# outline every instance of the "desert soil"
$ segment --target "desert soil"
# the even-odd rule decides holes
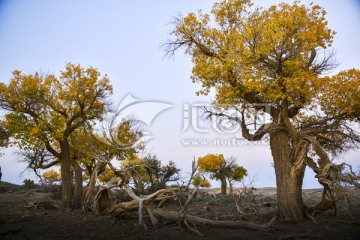
[[[68,210],[61,207],[59,199],[52,193],[40,188],[28,189],[0,181],[0,239],[53,239],[72,239],[76,240],[87,239],[124,239],[128,240],[137,239],[221,239],[352,239],[360,239],[360,190],[353,188],[348,188],[348,193],[352,196],[350,205],[352,216],[348,216],[343,205],[338,205],[339,217],[334,216],[332,212],[326,212],[317,217],[318,226],[309,220],[296,224],[275,222],[270,230],[263,231],[244,229],[223,229],[198,226],[198,230],[203,233],[204,237],[199,236],[191,232],[184,227],[177,224],[167,224],[163,222],[155,228],[148,223],[149,229],[145,230],[139,226],[136,212],[115,221],[107,216],[96,215],[93,211],[73,210]],[[265,223],[273,217],[276,211],[276,188],[263,188],[254,190],[254,202],[246,202],[242,209],[252,214],[248,216],[238,215],[233,199],[229,196],[222,196],[216,195],[216,190],[208,190],[197,195],[190,207],[189,214],[207,217],[214,220],[247,220],[258,223]],[[303,190],[304,203],[309,206],[313,206],[321,200],[321,189]],[[166,204],[163,208],[176,210],[179,204],[174,201]]]

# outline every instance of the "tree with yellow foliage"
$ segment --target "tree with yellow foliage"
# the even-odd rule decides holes
[[[125,176],[129,179],[132,179],[136,189],[141,193],[139,194],[144,194],[145,186],[146,183],[150,182],[150,180],[149,176],[146,171],[146,167],[143,159],[137,156],[134,157],[129,159],[127,159],[121,162],[121,169],[125,172]]]
[[[90,67],[85,69],[78,65],[68,63],[63,71],[61,71],[59,77],[52,74],[25,74],[18,70],[13,71],[13,75],[8,84],[0,83],[0,108],[6,111],[5,120],[5,126],[13,140],[13,143],[23,149],[36,150],[40,148],[44,148],[55,157],[54,161],[48,164],[50,165],[61,164],[62,196],[63,204],[69,208],[71,201],[71,166],[72,164],[69,139],[75,130],[87,124],[91,125],[94,121],[102,119],[108,103],[107,98],[112,92],[112,87],[107,76],[101,76],[97,69]]]
[[[227,180],[229,180],[230,188],[232,192],[232,181],[239,181],[243,179],[243,177],[247,175],[247,170],[241,166],[238,166],[234,160],[235,159],[227,160],[225,159],[223,154],[208,154],[203,157],[199,157],[197,163],[200,171],[207,172],[211,173],[210,177],[213,179],[220,180],[221,182],[221,194],[226,195],[227,184]]]
[[[205,178],[198,174],[198,175],[195,176],[192,181],[192,185],[196,187],[198,187],[200,184],[200,187],[207,188],[209,188],[211,185],[209,181]]]
[[[106,167],[104,172],[101,173],[98,177],[99,182],[104,183],[108,182],[111,178],[116,177],[116,175],[113,170],[108,167]]]
[[[190,13],[186,16],[176,18],[174,22],[173,39],[165,45],[170,55],[182,47],[192,58],[193,66],[191,79],[195,83],[200,83],[202,87],[197,93],[206,95],[213,89],[216,94],[213,110],[206,111],[210,116],[226,119],[239,124],[243,137],[250,141],[258,141],[269,136],[276,176],[279,219],[296,222],[304,218],[304,206],[302,198],[302,183],[306,166],[314,170],[319,181],[327,190],[337,194],[345,201],[341,189],[341,181],[359,184],[360,178],[348,169],[349,174],[341,174],[347,168],[346,164],[337,165],[331,162],[328,151],[333,155],[357,146],[360,140],[353,128],[355,121],[360,119],[360,71],[356,69],[346,70],[331,76],[324,76],[336,66],[331,48],[335,32],[328,28],[325,9],[317,5],[304,6],[298,0],[291,4],[282,3],[265,8],[255,8],[250,0],[224,0],[214,4],[210,13]],[[248,116],[255,113],[270,117],[265,121],[259,121],[258,115],[252,119],[254,128],[249,125]]]
[[[47,183],[53,183],[61,180],[60,178],[60,174],[54,170],[50,169],[52,170],[49,170],[43,173],[42,176],[43,180]]]

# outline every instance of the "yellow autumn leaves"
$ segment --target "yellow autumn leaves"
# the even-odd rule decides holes
[[[262,101],[275,103],[284,100],[288,101],[297,106],[302,106],[311,102],[314,95],[314,80],[322,73],[321,60],[316,54],[331,46],[335,32],[331,31],[327,26],[326,13],[318,4],[307,7],[296,1],[292,4],[282,3],[266,9],[252,7],[251,1],[229,0],[215,4],[210,14],[191,13],[184,17],[183,22],[176,26],[175,35],[177,40],[183,40],[188,42],[186,52],[191,54],[193,63],[192,80],[201,84],[202,88],[197,94],[208,94],[210,89],[214,87],[217,91],[216,99],[218,104],[234,104],[241,99],[246,102],[245,96],[250,92],[256,92]]]
[[[333,76],[329,77],[320,78],[317,83],[317,87],[319,90],[318,95],[319,103],[324,111],[328,116],[341,116],[350,120],[354,120],[356,118],[360,119],[360,71],[356,69],[350,69],[348,70],[339,72],[339,73]]]
[[[60,181],[60,174],[54,170],[50,169],[52,170],[49,170],[43,173],[42,176],[43,180],[47,183],[53,183],[59,181]]]
[[[86,119],[95,119],[104,114],[107,102],[105,100],[112,91],[112,87],[107,76],[101,76],[97,69],[90,67],[86,69],[74,64],[68,63],[64,72],[62,70],[59,78],[51,74],[47,75],[38,73],[32,74],[24,74],[18,70],[13,71],[13,76],[8,85],[0,83],[0,95],[3,109],[14,112],[6,115],[7,125],[9,129],[18,140],[26,142],[39,140],[41,136],[45,136],[50,140],[61,139],[67,136],[66,129],[68,124],[76,124]]]
[[[201,158],[200,156],[198,159],[198,165],[200,170],[204,171],[215,172],[219,170],[225,163],[225,159],[223,154],[209,154]]]
[[[203,157],[199,157],[197,162],[200,172],[205,173],[210,173],[210,178],[223,181],[226,179],[231,182],[232,181],[240,181],[247,175],[247,171],[244,167],[237,165],[235,159],[225,159],[224,154],[208,154]],[[198,186],[202,181],[202,177],[198,174],[193,181],[193,185]],[[210,183],[205,179],[201,186],[206,188]]]

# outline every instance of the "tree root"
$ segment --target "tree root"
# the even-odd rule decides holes
[[[200,236],[206,236],[204,234],[199,231],[195,228],[191,227],[189,223],[187,221],[185,217],[184,222],[185,224],[188,229],[196,234]]]
[[[308,212],[308,208],[305,212],[306,216],[315,224],[317,225],[320,223]]]

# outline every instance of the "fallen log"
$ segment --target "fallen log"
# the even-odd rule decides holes
[[[107,210],[105,214],[110,215],[113,217],[120,217],[126,213],[129,212],[138,210],[139,206],[139,203],[135,200],[131,200],[133,201],[126,202],[122,202],[117,204],[111,208],[112,209]]]
[[[250,222],[244,221],[215,221],[199,217],[184,213],[185,214],[179,214],[179,212],[173,211],[164,211],[160,209],[154,209],[153,212],[155,216],[161,217],[166,219],[170,221],[177,222],[180,220],[184,221],[185,220],[189,223],[193,224],[194,225],[202,225],[221,228],[235,228],[233,229],[241,228],[245,228],[257,230],[265,230],[270,228],[274,221],[275,221],[276,217],[272,218],[268,223],[264,224],[258,224]]]

